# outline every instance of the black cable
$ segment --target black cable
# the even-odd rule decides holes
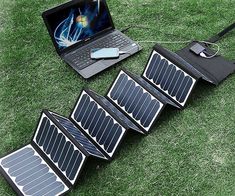
[[[216,35],[210,38],[208,41],[213,43],[219,41],[223,36],[231,31],[235,28],[235,22],[220,32]]]

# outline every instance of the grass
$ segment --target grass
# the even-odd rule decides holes
[[[77,186],[68,195],[201,195],[235,195],[235,96],[235,75],[232,75],[218,87],[202,83],[199,83],[190,100],[185,110],[181,111],[170,109],[166,110],[160,118],[151,132],[147,137],[130,133],[123,143],[114,160],[110,163],[94,161],[87,165]],[[142,72],[153,44],[142,44],[144,48],[143,52],[112,68],[89,81],[84,80],[79,76],[68,66],[63,63],[56,54],[40,15],[44,10],[64,2],[63,0],[0,0],[0,7],[0,106],[0,156],[29,142],[35,128],[37,120],[42,109],[46,108],[62,114],[68,116],[81,89],[85,86],[104,94],[120,69],[125,68],[139,74]],[[169,0],[164,1],[156,0],[130,0],[126,1],[118,0],[107,0],[117,28],[121,29],[131,24],[136,24],[150,26],[151,30],[131,29],[127,34],[135,40],[163,40],[170,41],[196,39],[202,40],[208,38],[226,26],[234,21],[234,14],[235,0],[229,0],[218,1],[214,0],[207,1],[199,0],[181,0],[177,1]],[[234,31],[220,42],[221,53],[228,58],[233,59],[235,51]],[[15,195],[4,179],[0,176],[0,195]],[[176,50],[185,45],[168,44],[167,47],[172,50]]]

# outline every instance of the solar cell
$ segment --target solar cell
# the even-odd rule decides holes
[[[164,105],[162,102],[155,97],[142,86],[132,78],[128,74],[123,71],[121,71],[112,86],[107,96],[118,106],[135,122],[140,126],[147,132],[148,132],[152,125],[153,125],[154,121],[161,111]]]
[[[94,144],[90,141],[89,140],[73,123],[68,119],[57,114],[53,113],[51,113],[54,118],[72,135],[78,143],[82,145],[86,150],[89,154],[103,159],[107,159]]]
[[[143,74],[144,79],[145,78],[155,86],[162,90],[163,92],[169,96],[179,104],[182,106],[184,106],[196,82],[194,78],[179,67],[157,52],[155,51],[154,50]]]
[[[71,183],[74,184],[77,177],[82,167],[86,157],[66,136],[47,116],[43,113],[33,140],[47,156],[58,168]]]
[[[4,171],[20,191],[24,195],[44,195],[51,196],[60,195],[65,192],[68,191],[68,187],[64,183],[54,172],[35,150],[31,145],[28,145],[0,159],[0,164]]]
[[[96,101],[84,90],[81,94],[72,114],[71,117],[79,126],[83,128],[86,133],[101,147],[108,156],[112,157],[123,136],[125,132],[125,128],[113,117]]]

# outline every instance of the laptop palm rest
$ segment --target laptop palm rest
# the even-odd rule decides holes
[[[115,59],[110,59],[100,60],[93,64],[81,70],[77,69],[76,65],[71,64],[73,65],[72,66],[81,76],[85,78],[89,78],[106,69],[123,60],[136,53],[141,50],[141,47],[138,45],[134,43],[133,44],[122,49],[122,51],[127,51],[127,53],[125,54],[120,55],[119,58]]]

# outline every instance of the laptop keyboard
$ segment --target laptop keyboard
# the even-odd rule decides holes
[[[96,62],[96,60],[92,60],[90,57],[90,50],[96,48],[109,48],[111,47],[120,49],[128,45],[130,45],[131,41],[127,39],[123,36],[120,34],[109,34],[103,38],[95,41],[95,42],[90,44],[82,49],[80,48],[65,56],[68,58],[68,59],[78,66],[79,69],[83,69],[88,66]]]

